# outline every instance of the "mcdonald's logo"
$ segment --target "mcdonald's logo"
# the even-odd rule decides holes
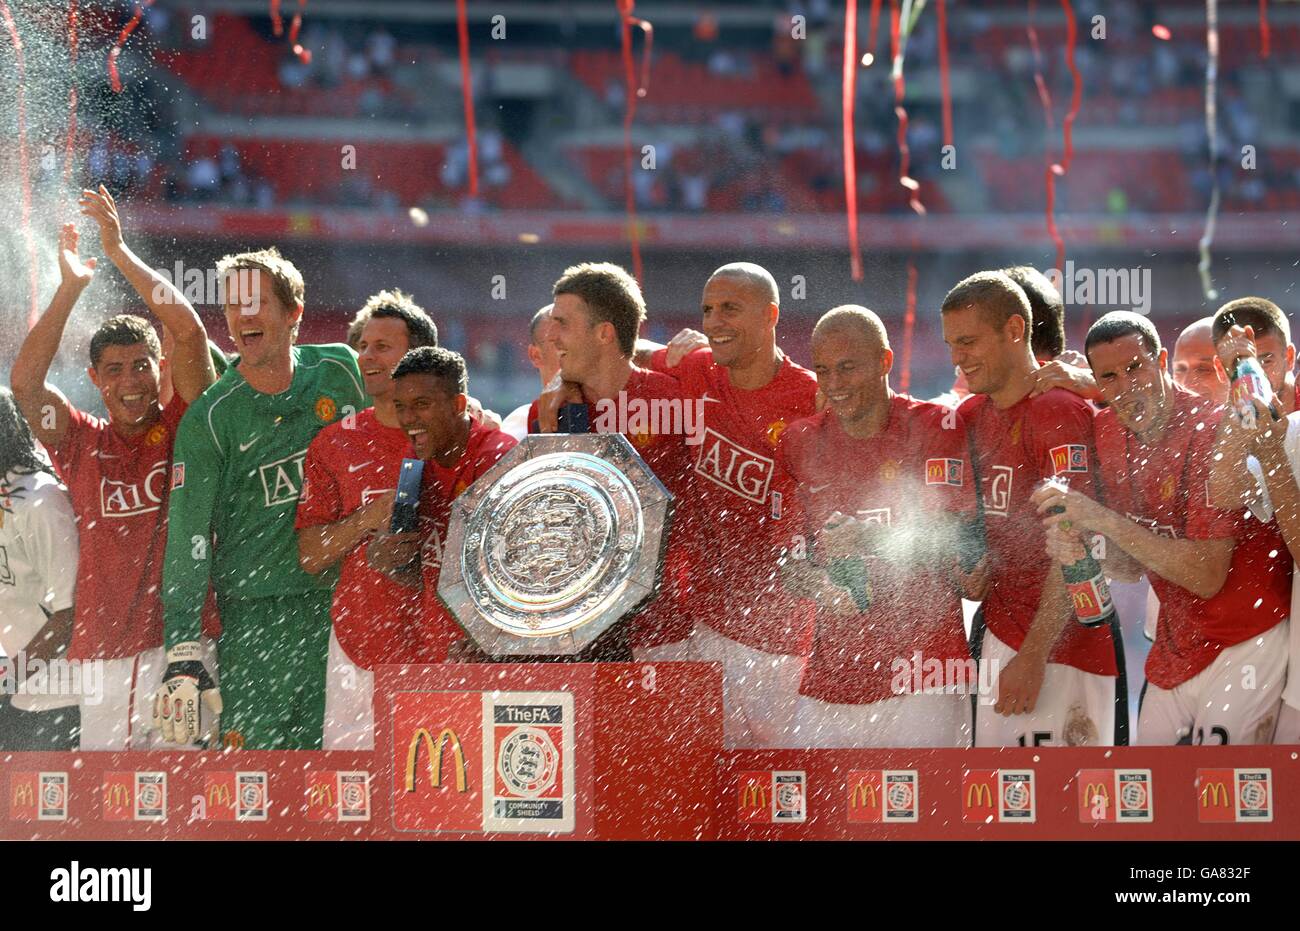
[[[212,808],[219,806],[230,806],[233,800],[230,786],[224,782],[209,784],[207,791],[207,807]]]
[[[1206,783],[1201,792],[1201,807],[1206,808],[1216,805],[1220,807],[1230,807],[1230,801],[1227,789],[1223,782]]]
[[[309,794],[309,806],[313,806],[323,805],[331,808],[334,806],[333,787],[329,782],[318,782],[311,786]]]
[[[1094,807],[1099,796],[1107,808],[1109,806],[1109,791],[1107,786],[1102,783],[1089,783],[1085,788],[1085,803]]]
[[[104,804],[106,808],[112,807],[129,806],[131,802],[130,792],[127,786],[119,781],[104,786]]]
[[[245,738],[242,733],[234,730],[230,730],[225,732],[223,736],[223,747],[227,749],[244,749],[245,745]]]
[[[1085,616],[1090,616],[1101,613],[1092,592],[1090,585],[1081,585],[1076,587],[1071,585],[1071,593],[1074,609],[1078,613]]]
[[[12,794],[11,805],[15,807],[20,806],[34,806],[35,802],[35,796],[33,784],[29,781],[14,785]]]
[[[967,809],[978,807],[983,808],[991,808],[993,804],[992,790],[986,782],[976,782],[969,785],[966,797],[966,805]]]
[[[878,808],[878,797],[875,785],[864,782],[859,782],[851,789],[850,804],[851,808],[855,809],[863,807]]]
[[[740,788],[740,805],[742,809],[752,809],[757,808],[766,809],[768,805],[768,789],[763,785],[756,782],[749,782]]]
[[[435,740],[427,729],[419,728],[413,734],[408,747],[405,782],[405,790],[409,793],[415,791],[415,774],[421,745],[425,747],[430,775],[430,783],[433,788],[441,788],[442,758],[443,747],[450,742],[456,781],[456,791],[463,793],[468,790],[468,773],[462,745],[455,731],[448,727],[441,730]]]

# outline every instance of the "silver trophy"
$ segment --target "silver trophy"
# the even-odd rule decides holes
[[[437,592],[480,649],[490,656],[560,656],[578,653],[656,594],[671,518],[672,496],[626,440],[620,434],[548,434],[528,436],[453,502]]]

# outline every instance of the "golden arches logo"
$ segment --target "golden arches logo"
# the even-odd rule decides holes
[[[232,796],[230,786],[223,782],[209,785],[207,791],[207,807],[215,807],[219,805],[228,806],[232,803]]]
[[[971,784],[968,788],[966,798],[966,808],[981,807],[992,807],[992,790],[987,783],[980,782]]]
[[[1222,781],[1208,784],[1201,789],[1201,807],[1210,807],[1213,803],[1221,807],[1229,807],[1229,799],[1227,789]]]
[[[23,805],[28,806],[34,805],[34,788],[31,782],[28,781],[13,785],[13,790],[11,804],[15,806]]]
[[[462,793],[468,791],[468,771],[461,742],[454,730],[448,727],[441,730],[435,740],[427,729],[421,727],[413,734],[408,747],[405,783],[406,792],[415,792],[415,775],[420,747],[425,747],[430,775],[430,783],[433,788],[441,788],[442,752],[445,744],[450,743],[456,779],[456,791]]]
[[[1084,796],[1086,804],[1092,806],[1096,804],[1099,798],[1104,806],[1109,807],[1109,794],[1108,787],[1103,783],[1088,783],[1085,788],[1085,792]]]
[[[333,786],[327,782],[319,782],[314,784],[310,787],[309,798],[309,806],[315,806],[323,804],[327,807],[334,807]]]
[[[865,782],[859,782],[852,788],[850,796],[850,807],[854,809],[863,807],[878,808],[878,803],[877,789],[873,784]]]
[[[749,782],[740,788],[740,803],[742,808],[766,808],[768,804],[768,797],[766,787],[756,782]]]
[[[105,807],[126,806],[130,804],[130,793],[126,785],[120,782],[116,782],[104,786],[104,796],[103,803]]]

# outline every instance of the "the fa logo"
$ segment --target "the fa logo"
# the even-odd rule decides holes
[[[1013,482],[1013,471],[1012,467],[995,465],[991,467],[988,485],[984,498],[984,506],[986,514],[1007,517]]]
[[[303,466],[306,453],[306,449],[288,457],[259,467],[259,473],[264,489],[265,507],[273,507],[298,501],[304,478]]]
[[[101,478],[101,513],[104,518],[123,518],[158,511],[161,507],[163,496],[167,490],[168,462],[160,459],[141,483],[127,483]]]

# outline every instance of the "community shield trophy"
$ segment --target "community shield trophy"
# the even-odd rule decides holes
[[[633,613],[657,592],[671,518],[672,496],[621,434],[545,434],[528,436],[453,502],[437,592],[482,652],[494,656],[555,656],[579,653],[621,619]]]

